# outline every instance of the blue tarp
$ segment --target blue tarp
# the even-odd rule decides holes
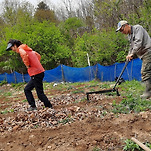
[[[6,77],[6,73],[2,74],[0,74],[0,81],[6,81],[7,80]]]
[[[46,70],[45,73],[44,81],[49,82],[63,82],[61,81],[70,82],[81,82],[90,81],[96,79],[98,79],[102,81],[114,81],[116,77],[118,77],[120,74],[125,64],[126,63],[116,63],[110,66],[103,66],[99,64],[97,64],[93,66],[91,66],[80,68],[71,67],[63,65],[59,65],[57,68],[50,70]],[[134,59],[128,64],[122,76],[125,80],[132,80],[134,79],[140,81],[141,79],[141,69],[142,61],[139,59]],[[16,83],[23,82],[27,82],[30,80],[30,76],[27,74],[23,74],[25,75],[15,72],[14,72],[10,74],[4,73],[5,74],[0,74],[0,82],[5,80],[6,81],[9,83]]]
[[[62,74],[61,66],[60,64],[57,68],[50,70],[46,70],[45,73],[44,81],[49,82],[62,82],[63,81]]]
[[[115,65],[107,66],[103,66],[99,64],[97,64],[98,67],[97,78],[102,81],[114,81],[115,77],[114,76]]]
[[[16,83],[24,82],[23,77],[23,75],[17,72],[14,72],[15,75],[14,76],[16,77],[15,81],[16,79]]]
[[[6,79],[8,83],[16,83],[15,78],[15,74],[14,73],[8,74],[6,72]]]
[[[90,81],[94,79],[95,78],[96,70],[96,66],[90,66],[82,68],[78,68],[70,67],[63,65],[63,72],[65,81],[70,82],[81,82]]]
[[[28,74],[24,74],[23,76],[24,80],[24,82],[28,82],[30,80],[30,76]]]
[[[129,62],[124,72],[123,73],[122,77],[126,80],[130,80],[130,74],[131,66],[131,62]],[[120,74],[125,64],[126,63],[119,63],[121,64],[116,64],[116,76],[117,78]]]
[[[134,79],[140,81],[141,79],[141,72],[142,60],[138,59],[136,60],[132,62],[131,61],[132,67],[132,81]]]

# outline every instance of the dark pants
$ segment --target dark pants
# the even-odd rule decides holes
[[[36,107],[35,100],[31,91],[34,89],[32,88],[35,88],[39,99],[44,103],[45,107],[52,107],[52,106],[50,102],[44,93],[43,88],[43,84],[44,72],[41,73],[33,76],[32,75],[30,80],[24,89],[25,95],[27,99],[27,100],[31,107]]]

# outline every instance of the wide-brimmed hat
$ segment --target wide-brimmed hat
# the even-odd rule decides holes
[[[123,20],[119,22],[117,26],[116,32],[118,32],[121,28],[123,25],[128,24],[128,22],[124,20]]]

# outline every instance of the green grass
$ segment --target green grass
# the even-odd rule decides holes
[[[16,88],[14,89],[20,90],[24,88],[24,85],[27,83],[16,83],[18,84],[14,83],[11,83],[11,87]]]
[[[6,92],[2,94],[6,97],[7,96],[11,96],[13,94],[10,92]]]
[[[126,81],[120,85],[119,84],[119,89],[120,87],[122,91],[122,95],[124,95],[128,93],[133,94],[137,96],[138,96],[144,91],[144,87],[141,83],[140,81],[133,80],[131,81]]]
[[[25,102],[28,102],[27,99],[22,100],[23,104]]]
[[[107,89],[111,88],[109,84],[109,82],[105,82],[105,83],[100,85],[100,88],[103,89]]]
[[[74,90],[76,91],[72,91],[72,94],[84,93],[84,90]]]
[[[4,80],[0,82],[0,86],[1,86],[8,83],[7,82],[7,81]]]

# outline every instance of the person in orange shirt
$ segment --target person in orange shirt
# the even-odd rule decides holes
[[[39,99],[43,102],[45,107],[52,108],[52,105],[45,94],[44,95],[43,87],[44,69],[40,62],[41,57],[40,54],[35,51],[34,51],[29,47],[25,44],[22,44],[22,42],[18,40],[12,39],[7,43],[7,46],[6,51],[12,50],[16,52],[17,53],[19,53],[22,59],[22,60],[27,68],[29,76],[32,78],[30,80],[24,89],[24,92],[28,102],[30,106],[27,110],[28,111],[29,111],[37,110],[36,103],[35,105],[35,100],[31,91],[35,88]]]

